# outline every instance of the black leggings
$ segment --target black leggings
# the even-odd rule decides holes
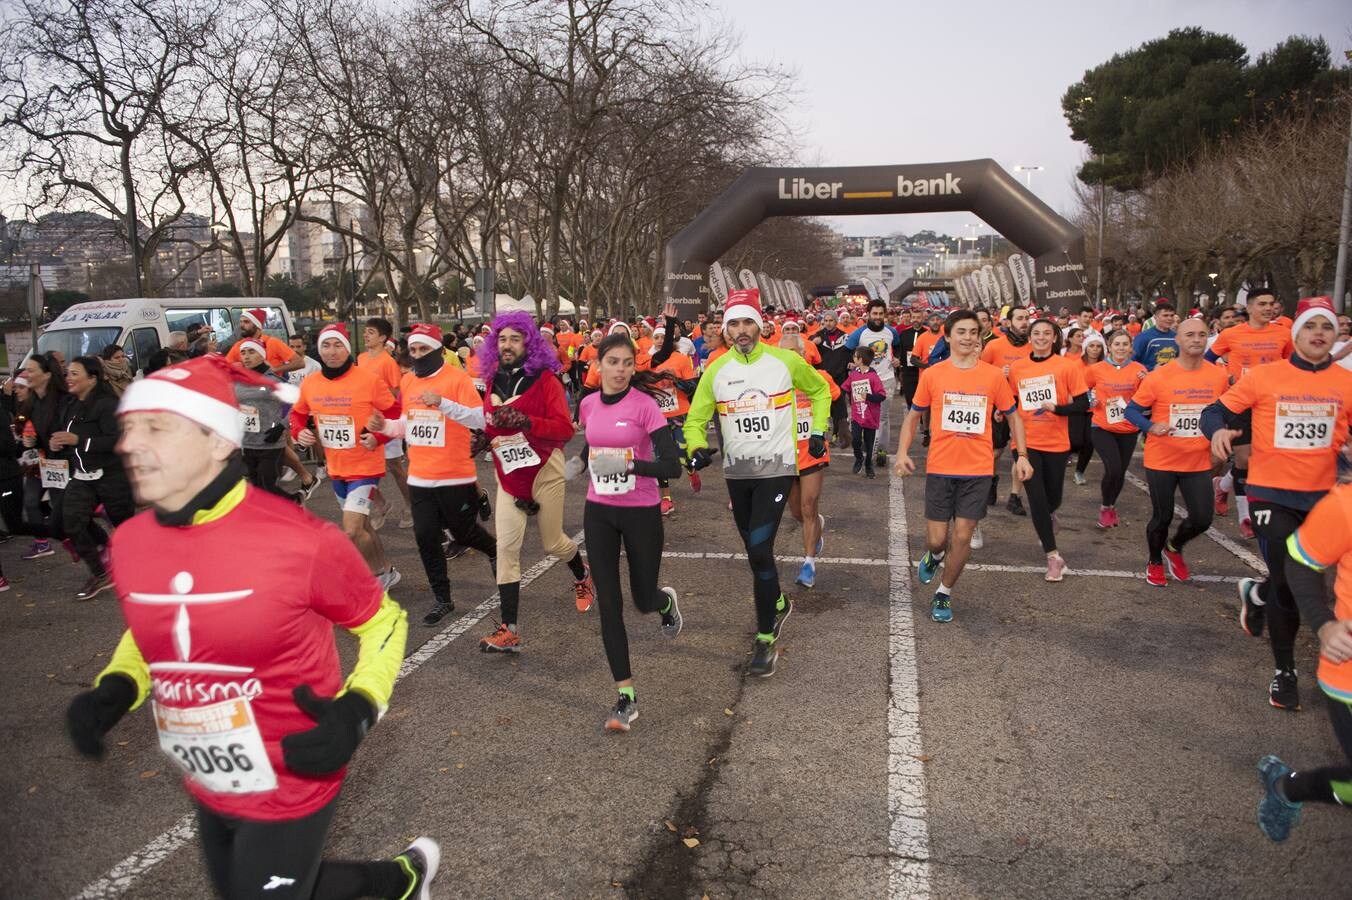
[[[1174,498],[1176,490],[1182,497],[1187,516],[1179,525],[1170,543],[1173,549],[1181,551],[1186,544],[1206,531],[1211,525],[1213,517],[1213,498],[1209,471],[1182,473],[1146,468],[1146,476],[1152,507],[1152,515],[1146,527],[1149,563],[1163,563],[1162,552],[1168,539],[1168,530],[1174,515]]]
[[[866,428],[852,421],[851,426],[852,448],[856,460],[869,462],[873,459],[877,429]]]
[[[1297,530],[1309,513],[1254,498],[1250,494],[1250,516],[1268,572],[1267,581],[1260,587],[1260,595],[1264,602],[1272,650],[1277,669],[1294,670],[1294,646],[1300,623],[1299,612],[1286,577],[1285,569],[1288,561],[1287,538]]]
[[[1059,509],[1062,502],[1066,464],[1070,451],[1045,451],[1029,448],[1026,454],[1033,470],[1033,476],[1023,485],[1028,502],[1028,511],[1044,552],[1051,553],[1058,550],[1051,516]]]
[[[1139,434],[1135,432],[1121,434],[1094,427],[1091,431],[1091,441],[1101,460],[1104,467],[1104,474],[1101,484],[1101,502],[1104,507],[1114,507],[1125,484],[1125,474],[1129,468]]]
[[[753,577],[753,586],[758,634],[772,634],[781,589],[774,553],[774,543],[789,493],[794,481],[793,475],[768,478],[726,480],[734,518],[748,555]]]
[[[584,510],[584,526],[585,540],[600,618],[603,644],[613,679],[618,682],[632,678],[627,637],[623,617],[623,596],[620,582],[619,557],[622,545],[628,561],[630,589],[635,606],[644,614],[657,612],[665,606],[668,598],[658,587],[664,535],[660,506],[622,507],[587,500]]]
[[[1291,772],[1284,786],[1287,799],[1295,802],[1312,802],[1335,803],[1346,806],[1352,805],[1352,708],[1346,702],[1330,697],[1325,697],[1334,734],[1348,762],[1344,765]]]
[[[48,529],[42,524],[32,524],[24,520],[24,479],[21,475],[0,480],[0,518],[3,519],[5,530],[12,535],[28,534],[38,538],[48,537]],[[3,577],[3,569],[0,569],[0,577]]]
[[[1094,453],[1094,446],[1091,436],[1091,425],[1092,417],[1090,413],[1072,413],[1067,416],[1068,424],[1068,434],[1073,450],[1077,454],[1075,470],[1082,475],[1086,471]]]
[[[90,482],[73,478],[68,482],[62,504],[62,528],[92,575],[100,577],[106,574],[99,552],[108,542],[107,532],[94,521],[96,509],[101,503],[112,525],[117,526],[136,513],[129,480],[119,467],[107,469],[102,477]]]
[[[227,900],[344,900],[361,897],[399,898],[408,890],[409,880],[402,867],[394,861],[354,862],[323,861],[323,846],[337,803],[337,799],[304,818],[280,821],[257,821],[226,817],[197,804],[196,809],[201,844],[208,873],[218,895]]]
[[[283,491],[278,484],[281,466],[281,460],[284,448],[246,448],[241,451],[246,470],[246,477],[249,482],[267,492],[291,499],[291,495]]]
[[[492,558],[496,556],[496,542],[494,536],[481,526],[477,518],[480,496],[477,483],[431,487],[409,485],[410,504],[418,553],[429,582],[429,587],[436,601],[447,604],[451,600],[448,570],[442,539],[443,529],[449,530],[454,541],[477,550]]]

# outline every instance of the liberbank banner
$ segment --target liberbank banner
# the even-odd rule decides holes
[[[802,168],[752,168],[745,171],[689,225],[670,240],[666,248],[665,299],[676,303],[685,317],[709,306],[708,272],[711,264],[765,219],[778,216],[839,216],[961,211],[974,213],[1036,261],[1036,300],[1075,308],[1087,301],[1084,284],[1084,234],[1043,203],[992,159],[977,160],[891,166]]]

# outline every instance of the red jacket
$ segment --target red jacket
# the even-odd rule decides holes
[[[484,432],[491,438],[523,433],[526,441],[541,461],[537,464],[504,472],[503,462],[498,453],[494,452],[494,462],[499,483],[507,493],[519,499],[532,500],[535,477],[554,450],[563,448],[575,433],[566,397],[560,380],[551,372],[546,371],[539,374],[527,391],[506,402],[530,418],[530,428],[524,432],[497,428],[492,423],[494,408],[500,404],[490,388],[484,399],[484,409],[487,422]]]

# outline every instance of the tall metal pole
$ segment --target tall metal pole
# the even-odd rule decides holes
[[[1102,252],[1105,212],[1105,202],[1106,186],[1103,179],[1102,162],[1102,155],[1100,155],[1099,213],[1098,223],[1095,295],[1092,299],[1092,307],[1099,308],[1102,295],[1101,285],[1102,281]]]
[[[1348,149],[1345,171],[1344,189],[1334,287],[1334,308],[1340,313],[1344,311],[1345,305],[1347,259],[1350,232],[1352,225],[1352,115],[1350,115]]]

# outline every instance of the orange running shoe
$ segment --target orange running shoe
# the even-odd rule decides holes
[[[575,582],[575,600],[577,611],[581,613],[587,613],[593,605],[594,597],[594,589],[588,565],[584,579]]]
[[[491,634],[482,638],[479,643],[480,652],[516,653],[520,651],[521,642],[518,633],[514,631],[505,624],[499,624],[496,630]]]

